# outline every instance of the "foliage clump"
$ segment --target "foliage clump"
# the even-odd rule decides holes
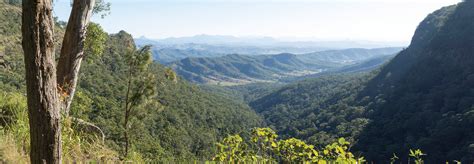
[[[419,149],[414,150],[410,149],[410,153],[409,154],[410,158],[413,158],[415,163],[416,164],[423,164],[424,162],[422,157],[427,155],[425,154]]]
[[[229,162],[270,162],[274,163],[278,162],[289,163],[293,162],[300,163],[310,162],[313,163],[327,163],[331,162],[344,163],[359,163],[365,161],[363,157],[357,158],[349,151],[350,143],[343,138],[338,139],[337,141],[320,149],[313,145],[308,144],[301,140],[294,138],[283,140],[278,140],[278,136],[271,128],[256,128],[253,129],[249,140],[245,140],[239,135],[233,135],[223,139],[221,143],[217,143],[218,151],[213,159],[214,161]]]

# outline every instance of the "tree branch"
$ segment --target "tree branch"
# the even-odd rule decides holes
[[[79,125],[80,129],[78,130],[81,130],[85,132],[91,133],[95,133],[100,135],[102,142],[105,142],[105,134],[100,127],[96,126],[95,124],[91,123],[88,122],[78,118],[70,117],[73,122],[77,125]]]
[[[70,106],[75,92],[81,64],[83,57],[84,49],[84,45],[86,34],[87,26],[89,23],[91,17],[95,2],[95,0],[74,0],[72,9],[62,45],[61,52],[57,69],[57,81],[59,90],[61,97],[61,108],[66,116],[69,114]]]

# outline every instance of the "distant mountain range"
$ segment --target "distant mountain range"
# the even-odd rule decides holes
[[[356,41],[283,41],[269,37],[238,37],[230,36],[208,35],[196,35],[198,36],[175,38],[170,38],[158,40],[149,39],[144,37],[135,39],[138,46],[153,45],[153,53],[155,61],[165,64],[186,58],[187,57],[213,57],[222,56],[230,54],[238,54],[253,55],[289,53],[296,54],[304,54],[328,50],[354,48],[370,48],[391,47],[393,46],[402,47],[406,45],[402,43],[380,42]]]
[[[228,46],[246,46],[269,47],[315,47],[331,49],[339,49],[359,47],[362,48],[375,48],[397,46],[402,47],[407,45],[407,43],[399,42],[385,42],[363,41],[352,40],[330,41],[295,41],[295,39],[290,40],[286,39],[278,39],[271,37],[238,37],[227,35],[207,35],[203,34],[199,35],[187,37],[174,37],[162,39],[150,39],[145,37],[135,38],[137,45],[149,44],[156,45],[156,44],[163,45],[174,45],[197,44],[213,45]]]
[[[403,48],[382,48],[378,49],[352,49],[328,51],[299,55],[285,53],[274,55],[241,55],[235,54],[217,57],[187,58],[167,64],[172,68],[180,75],[184,78],[195,83],[228,85],[245,84],[259,82],[280,82],[287,81],[296,77],[309,77],[313,75],[325,72],[355,72],[371,70],[376,68],[389,60],[398,52]]]

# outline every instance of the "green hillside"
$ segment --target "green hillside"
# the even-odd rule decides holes
[[[228,134],[238,132],[242,130],[258,126],[260,122],[260,118],[246,105],[239,103],[233,103],[229,100],[202,91],[197,87],[190,84],[180,79],[175,83],[165,79],[165,68],[157,64],[152,66],[152,70],[157,77],[163,77],[159,79],[158,94],[155,102],[161,102],[165,107],[149,107],[146,119],[141,121],[142,130],[136,129],[138,134],[144,134],[147,139],[138,141],[136,148],[148,158],[157,158],[168,157],[182,159],[198,158],[207,159],[211,154],[214,142]],[[84,77],[81,81],[80,86],[92,98],[93,102],[99,102],[107,100],[107,103],[92,106],[103,106],[103,109],[98,109],[90,111],[89,117],[101,127],[105,127],[111,137],[119,137],[113,135],[121,131],[115,128],[116,122],[120,122],[121,118],[115,117],[122,112],[120,109],[120,101],[123,97],[123,89],[125,84],[123,71],[126,67],[122,57],[125,47],[122,45],[130,45],[129,43],[133,41],[130,35],[122,32],[116,35],[113,35],[109,41],[108,45],[112,45],[108,50],[109,54],[104,54],[103,63],[89,65],[85,65],[83,72]],[[113,144],[119,144],[116,140]]]
[[[18,74],[6,75],[7,71],[10,70],[17,72],[23,72],[24,68],[23,63],[23,59],[22,55],[20,35],[21,35],[20,26],[21,11],[20,8],[3,3],[5,2],[0,2],[0,67],[0,87],[6,91],[13,90],[9,87],[13,86],[17,87],[24,86],[22,82],[24,77]]]
[[[153,160],[176,159],[174,160],[210,159],[214,152],[214,144],[229,134],[237,133],[260,125],[262,119],[245,104],[232,101],[204,91],[180,78],[176,81],[168,80],[165,75],[165,68],[159,64],[151,64],[151,71],[158,80],[157,92],[152,101],[139,106],[137,116],[132,121],[132,150],[144,159]],[[95,124],[103,130],[106,136],[106,146],[115,151],[121,153],[123,145],[122,129],[123,115],[123,100],[125,95],[127,64],[124,58],[125,53],[135,45],[132,36],[122,31],[117,34],[108,35],[103,55],[89,54],[83,64],[77,93],[71,111],[73,116]],[[8,67],[0,67],[0,95],[24,95],[25,90],[24,79],[23,56],[21,52],[19,24],[20,20],[20,9],[0,3],[0,42],[6,53],[5,61]],[[0,159],[10,152],[0,141]],[[2,106],[3,101],[0,105],[0,115],[4,116],[6,110]],[[0,124],[0,137],[3,137],[3,124]],[[57,27],[56,31],[63,30]]]
[[[413,38],[411,46],[402,52],[378,74],[375,78],[368,83],[367,88],[360,94],[368,97],[360,98],[367,100],[360,103],[366,106],[372,121],[361,135],[357,149],[361,150],[372,159],[380,160],[387,157],[389,152],[399,152],[403,150],[407,150],[407,146],[423,148],[430,155],[428,163],[439,163],[445,160],[462,160],[468,163],[474,161],[474,128],[474,85],[474,29],[474,1],[467,1],[456,6],[449,6],[430,14],[419,26]],[[381,104],[375,104],[369,102],[385,102]]]
[[[362,61],[364,61],[383,56],[390,56],[398,53],[403,48],[397,47],[392,47],[390,48],[385,48],[367,49],[355,48],[351,49],[335,50],[324,51],[306,54],[298,55],[299,59],[306,62],[320,65],[324,65],[330,67],[346,66],[359,63]]]
[[[472,127],[474,127],[474,78],[474,34],[474,1],[467,1],[455,6],[445,7],[429,15],[418,27],[409,48],[405,49],[381,69],[370,74],[356,76],[342,75],[321,77],[317,79],[300,82],[284,87],[257,100],[251,102],[251,106],[265,118],[266,123],[277,129],[280,134],[289,137],[302,138],[314,144],[327,143],[329,139],[337,137],[346,137],[357,143],[353,150],[359,151],[370,161],[385,163],[396,153],[402,161],[408,161],[406,153],[411,148],[420,148],[428,154],[425,158],[427,163],[440,163],[457,160],[469,163],[474,162],[474,135]]]
[[[320,145],[324,145],[339,137],[346,137],[351,141],[355,141],[355,137],[363,128],[367,124],[368,120],[363,117],[364,107],[352,106],[350,104],[356,97],[355,93],[363,89],[365,83],[370,76],[358,74],[354,75],[344,74],[338,75],[324,76],[319,78],[306,80],[285,86],[278,90],[250,103],[253,108],[265,118],[267,124],[274,128],[284,137],[294,137],[303,139],[312,144]]]
[[[161,48],[163,49],[154,48],[153,50],[153,54],[154,60],[165,64],[190,57],[195,57],[193,58],[202,57],[216,57],[225,56],[222,54],[216,53],[203,50],[199,50],[191,49],[187,50],[170,48]]]
[[[266,55],[250,56],[233,54],[221,57],[213,58],[187,58],[180,61],[169,64],[179,75],[190,81],[199,83],[216,84],[228,85],[233,84],[243,84],[257,82],[275,82],[284,77],[299,76],[311,73],[317,73],[321,71],[322,67],[305,63],[297,58],[296,55],[290,54]]]
[[[386,64],[397,55],[395,54],[393,55],[387,55],[371,58],[367,60],[360,62],[360,63],[347,66],[340,68],[335,69],[328,72],[329,73],[339,73],[343,72],[347,73],[352,72],[361,72],[375,70],[382,66],[382,65]]]

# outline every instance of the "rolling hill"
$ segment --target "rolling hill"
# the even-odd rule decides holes
[[[306,54],[298,55],[298,58],[303,61],[310,63],[314,63],[320,65],[333,66],[331,67],[345,66],[360,63],[360,62],[383,56],[391,56],[397,53],[403,49],[400,47],[390,47],[388,48],[366,49],[357,48],[338,50],[334,50],[324,51]]]
[[[254,55],[271,54],[285,53],[289,52],[294,53],[305,53],[326,50],[322,48],[302,47],[304,48],[286,47],[263,47],[252,45],[241,46],[221,45],[212,45],[202,44],[188,43],[181,45],[170,45],[152,44],[153,54],[154,60],[163,64],[166,64],[177,61],[187,58],[206,57],[219,57],[231,54],[240,54],[252,56]],[[146,44],[142,45],[138,44],[139,46],[148,45]]]
[[[402,48],[383,48],[379,49],[353,49],[326,51],[318,53],[305,54],[301,55],[288,54],[288,53],[273,55],[255,55],[251,56],[234,54],[221,57],[191,58],[187,58],[167,65],[173,68],[179,75],[192,82],[207,84],[220,84],[224,85],[243,84],[262,82],[289,82],[323,73],[352,72],[371,71],[389,60]]]
[[[172,63],[168,65],[176,71],[180,75],[186,79],[193,82],[211,84],[220,84],[224,83],[231,84],[243,84],[255,82],[275,82],[282,78],[293,76],[298,76],[321,72],[323,68],[318,66],[305,63],[298,59],[296,55],[290,54],[266,55],[250,56],[233,54],[221,57],[213,58],[187,58],[180,61]]]
[[[210,52],[205,50],[189,49],[185,49],[165,48],[159,49],[155,48],[154,47],[152,51],[154,60],[164,64],[168,64],[172,62],[190,57],[198,58],[199,57],[217,57],[224,56],[224,54]]]

